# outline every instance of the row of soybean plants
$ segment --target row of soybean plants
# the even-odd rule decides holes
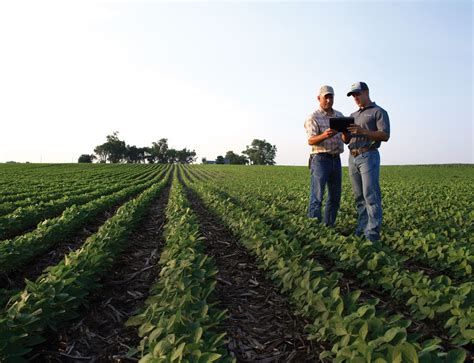
[[[472,279],[474,262],[474,200],[472,191],[474,187],[474,180],[448,185],[449,180],[444,180],[440,178],[431,180],[413,190],[412,186],[405,185],[405,189],[393,184],[386,188],[385,194],[391,197],[385,205],[385,220],[383,241],[398,251],[429,266],[436,266],[437,270],[442,270],[458,279]],[[412,226],[413,221],[425,224],[425,227]]]
[[[67,166],[63,164],[0,164],[0,168],[1,172],[0,177],[0,185],[2,188],[2,195],[16,194],[20,192],[24,192],[24,189],[28,189],[33,190],[39,187],[44,188],[51,186],[50,182],[53,178],[58,183],[70,178],[65,178],[65,171],[68,170],[74,169],[81,172],[85,170],[84,166]],[[87,168],[89,174],[90,173],[92,168]]]
[[[472,249],[473,234],[462,228],[457,232],[460,236],[456,238],[448,239],[441,234],[429,233],[423,236],[420,231],[411,231],[405,230],[403,224],[396,231],[393,226],[386,226],[384,221],[384,227],[382,235],[382,242],[401,254],[400,258],[405,258],[411,262],[419,263],[432,269],[445,274],[459,281],[472,281],[472,268],[474,264],[474,256]],[[303,187],[299,186],[295,189],[293,183],[286,185],[284,180],[272,180],[272,184],[275,191],[274,195],[278,196],[289,210],[302,216],[306,213],[307,193]],[[341,209],[339,216],[340,224],[355,226],[355,217]],[[413,217],[416,213],[411,210],[414,203],[403,202],[399,205],[399,209],[404,210],[405,214]],[[392,220],[391,212],[394,208],[394,202],[390,200],[383,205],[388,205],[384,213],[384,220]],[[464,219],[469,220],[474,213],[465,206],[469,203],[460,203],[459,211],[465,209]],[[459,228],[447,222],[443,224],[445,231]],[[463,200],[454,196],[450,199]],[[459,194],[464,197],[468,192]],[[350,207],[354,210],[353,201]],[[469,228],[473,229],[472,222]],[[391,193],[386,193],[390,198]]]
[[[192,187],[197,191],[208,207],[215,211],[234,233],[240,237],[242,244],[251,250],[260,260],[263,268],[267,270],[274,281],[288,294],[300,313],[312,321],[308,328],[312,339],[330,344],[331,349],[322,353],[320,358],[328,358],[336,362],[348,361],[355,362],[463,362],[467,353],[462,349],[454,349],[444,353],[440,344],[441,340],[435,337],[421,339],[419,335],[406,332],[412,321],[403,318],[401,314],[393,314],[377,309],[378,299],[359,299],[361,291],[342,291],[340,280],[343,276],[341,272],[329,272],[312,256],[316,247],[312,240],[298,238],[282,229],[278,229],[261,218],[262,209],[269,209],[270,200],[267,205],[259,203],[257,198],[246,198],[245,208],[218,192],[209,182],[197,181],[198,177],[193,179]],[[234,174],[226,183],[238,183]],[[247,177],[246,182],[252,183]],[[240,195],[246,192],[241,190]]]
[[[429,234],[419,238],[414,238],[411,233],[403,230],[394,231],[384,227],[382,238],[382,242],[393,250],[394,255],[398,255],[400,261],[409,260],[422,264],[445,274],[451,276],[460,281],[472,279],[472,267],[474,263],[474,256],[469,250],[473,247],[461,246],[455,240],[447,241],[443,244],[441,239],[433,234]],[[290,212],[298,215],[304,217],[306,213],[307,195],[304,191],[294,191],[292,185],[287,186],[275,179],[272,183],[272,188],[260,189],[260,198],[264,201],[270,199],[281,204],[282,214],[286,214]],[[346,215],[342,210],[339,214],[339,225],[351,226],[355,226],[355,217]],[[394,240],[398,241],[396,243],[392,242]],[[444,228],[453,228],[447,226]],[[384,232],[388,229],[390,232]],[[468,238],[472,239],[472,235]]]
[[[120,168],[109,168],[103,167],[102,170],[95,168],[88,171],[78,170],[77,174],[70,174],[59,179],[53,175],[41,175],[23,176],[20,180],[26,180],[28,184],[24,185],[13,180],[8,186],[2,188],[0,195],[0,213],[3,214],[7,213],[13,209],[29,204],[33,204],[59,198],[65,195],[83,193],[92,190],[91,185],[112,183],[125,177],[137,176],[148,171],[151,168],[144,166],[138,168],[125,165]],[[36,187],[30,186],[39,179],[43,181],[43,185]],[[8,191],[13,188],[21,192],[14,194],[9,194]],[[2,169],[0,164],[0,170]]]
[[[72,190],[61,197],[61,198],[20,207],[8,214],[0,216],[0,240],[7,238],[13,237],[26,230],[34,227],[40,222],[57,215],[64,211],[64,209],[73,205],[80,205],[101,197],[102,196],[116,192],[131,185],[145,183],[157,173],[159,173],[159,168],[151,168],[144,173],[134,174],[121,178],[117,180],[113,179],[106,183],[102,181],[89,182],[87,194],[82,190],[76,191]]]
[[[420,212],[419,205],[423,205],[425,198],[420,199],[410,204],[407,200],[394,199],[393,195],[401,192],[403,183],[394,175],[389,175],[381,186],[384,194],[384,229],[382,235],[382,242],[401,254],[400,259],[405,259],[420,263],[461,281],[471,280],[473,275],[474,255],[472,244],[474,240],[473,233],[468,232],[474,228],[474,213],[470,207],[474,203],[472,199],[468,202],[466,196],[472,194],[461,188],[459,192],[453,191],[452,200],[459,200],[459,210],[463,210],[464,227],[447,222],[439,223],[444,233],[426,233],[419,230],[409,230],[402,223],[396,228],[393,223],[392,210],[396,209],[413,219]],[[284,203],[284,214],[291,212],[303,217],[306,213],[309,186],[307,169],[303,169],[303,174],[296,168],[280,168],[274,173],[269,168],[257,169],[252,170],[246,169],[245,177],[263,184],[271,184],[273,188],[267,188],[266,195],[262,195],[263,200],[271,199]],[[346,226],[356,226],[356,215],[350,186],[344,185],[345,192],[338,218]],[[414,195],[409,190],[405,194]],[[393,184],[397,190],[392,192]],[[432,185],[428,183],[433,179],[429,179],[425,184]],[[236,169],[229,169],[232,174]],[[456,234],[451,233],[452,230],[456,230]],[[438,195],[434,191],[432,195]]]
[[[432,278],[419,271],[411,271],[405,267],[404,263],[406,259],[382,243],[373,243],[363,238],[352,235],[346,237],[336,233],[332,229],[321,226],[317,227],[313,221],[307,218],[304,213],[292,213],[296,208],[295,204],[299,204],[298,199],[287,200],[282,196],[283,190],[276,188],[276,181],[268,183],[251,180],[244,172],[242,179],[235,175],[226,182],[215,181],[215,185],[228,196],[232,196],[241,206],[254,205],[253,212],[269,224],[302,241],[309,241],[315,250],[331,260],[338,269],[351,274],[355,273],[358,280],[366,286],[385,292],[401,305],[407,305],[414,319],[435,322],[442,325],[440,330],[444,330],[454,344],[467,345],[474,341],[474,284],[471,280],[455,286],[449,277],[442,275]]]
[[[384,214],[384,225],[382,237],[383,242],[413,260],[434,268],[460,280],[472,278],[474,259],[474,200],[472,191],[474,187],[474,167],[462,166],[414,167],[388,167],[382,168],[382,187]],[[341,215],[350,222],[355,223],[354,203],[350,192],[346,203],[342,204]],[[458,174],[457,179],[453,179],[454,174]]]
[[[393,199],[394,203],[388,203],[385,207],[389,210],[388,217],[392,218],[395,225],[401,221],[404,227],[411,230],[418,230],[429,233],[445,233],[450,238],[459,238],[470,228],[471,234],[473,230],[473,206],[472,192],[474,184],[474,166],[460,166],[414,167],[394,167],[394,171],[389,168],[386,173],[388,181],[385,196],[389,201]],[[397,208],[392,208],[399,204],[409,206],[409,213],[404,213]],[[452,229],[447,229],[446,225],[456,227]]]
[[[381,185],[383,197],[384,223],[382,242],[415,261],[443,272],[459,280],[471,280],[474,261],[474,200],[472,191],[474,187],[474,167],[470,166],[406,166],[402,167],[381,167]],[[346,192],[342,201],[340,214],[346,223],[355,224],[356,215],[348,176],[344,188]],[[300,187],[300,193],[306,189]]]
[[[24,207],[47,202],[57,199],[61,199],[65,196],[73,196],[88,193],[94,191],[94,187],[98,185],[113,183],[120,179],[135,177],[147,171],[145,170],[136,170],[130,169],[127,171],[122,171],[118,173],[109,174],[104,172],[98,175],[76,175],[73,180],[67,180],[59,182],[55,182],[49,179],[50,186],[36,190],[26,187],[22,188],[23,193],[14,195],[4,195],[3,189],[0,198],[0,215],[4,215],[12,212],[19,207]]]
[[[21,361],[21,357],[30,352],[33,346],[42,342],[48,329],[54,329],[61,323],[77,316],[77,310],[85,303],[90,292],[98,287],[98,281],[111,267],[116,256],[126,247],[129,237],[152,203],[164,188],[169,179],[170,168],[160,182],[155,182],[134,199],[125,203],[100,227],[98,231],[87,239],[81,248],[70,253],[57,265],[49,267],[34,281],[27,281],[24,289],[12,297],[5,308],[0,313],[0,361],[7,361],[16,362]]]
[[[75,165],[47,164],[39,169],[29,165],[22,165],[20,169],[12,169],[4,164],[0,164],[2,189],[0,196],[0,203],[18,201],[27,198],[33,198],[38,193],[61,191],[66,191],[83,185],[88,180],[105,180],[110,177],[116,176],[119,177],[130,170],[130,166],[112,167],[101,165],[90,165],[86,168]],[[65,171],[63,174],[57,171]],[[29,172],[32,167],[33,172]]]
[[[135,353],[139,353],[141,357],[140,362],[233,362],[224,347],[225,333],[218,332],[218,325],[224,318],[225,312],[216,309],[214,296],[216,267],[212,259],[204,253],[204,242],[199,232],[199,224],[187,201],[182,187],[175,175],[166,212],[165,243],[159,262],[161,269],[159,280],[150,288],[150,295],[142,312],[129,319],[126,325],[137,326],[139,335],[142,339]]]
[[[162,167],[154,170],[152,174],[148,175],[146,179],[142,180],[136,180],[129,186],[122,185],[122,189],[110,194],[105,194],[87,203],[80,205],[73,205],[65,209],[60,216],[46,220],[39,224],[34,230],[11,239],[0,241],[0,273],[9,273],[18,269],[30,262],[36,257],[49,250],[59,243],[64,242],[71,237],[82,227],[94,221],[97,216],[110,208],[120,204],[148,188],[155,183],[163,179],[168,170]],[[2,301],[9,292],[4,292]]]

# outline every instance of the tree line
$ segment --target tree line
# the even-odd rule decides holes
[[[185,148],[180,150],[169,148],[168,141],[165,137],[153,143],[150,147],[138,147],[134,145],[128,145],[124,140],[120,140],[117,131],[112,134],[106,136],[106,142],[94,148],[94,154],[82,154],[77,161],[80,163],[91,163],[94,161],[101,163],[151,163],[174,164],[178,163],[185,164],[189,164],[196,161],[196,151]]]
[[[214,163],[219,164],[225,164],[244,165],[248,164],[257,165],[275,165],[275,161],[276,153],[277,149],[275,145],[272,145],[265,140],[254,139],[251,144],[246,146],[246,150],[242,151],[242,155],[237,154],[233,151],[227,151],[226,156],[218,155]],[[206,158],[203,158],[202,161],[204,164],[208,162]]]
[[[95,147],[93,154],[82,154],[77,161],[80,163],[91,163],[95,161],[101,163],[135,163],[188,164],[196,162],[196,151],[185,148],[179,150],[168,147],[168,139],[164,138],[152,143],[151,147],[138,147],[134,145],[128,145],[125,141],[120,139],[117,131],[106,137],[106,142]],[[275,145],[272,145],[265,140],[254,139],[251,144],[246,146],[246,150],[242,151],[242,155],[237,154],[232,151],[228,151],[225,156],[219,155],[214,162],[217,164],[229,164],[244,165],[248,164],[257,165],[274,165],[277,149]],[[208,163],[207,159],[203,158],[202,163]]]

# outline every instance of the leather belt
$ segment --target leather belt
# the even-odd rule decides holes
[[[334,154],[325,152],[323,153],[317,153],[320,155],[328,156],[334,158],[336,158],[340,156],[340,154]]]
[[[361,154],[372,150],[376,150],[376,148],[366,147],[361,147],[363,148],[355,149],[350,150],[350,154],[354,157],[355,157]]]
[[[310,154],[310,159],[311,159],[317,155],[326,156],[333,157],[331,158],[336,158],[340,156],[340,154],[335,154],[324,152],[320,152],[322,153],[314,153]]]

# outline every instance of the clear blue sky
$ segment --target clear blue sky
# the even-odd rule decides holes
[[[0,161],[72,162],[82,153],[89,153],[114,130],[131,145],[146,146],[163,137],[169,138],[170,147],[195,149],[200,157],[211,159],[230,150],[240,152],[256,137],[277,145],[277,164],[304,165],[309,151],[303,126],[304,120],[316,107],[316,93],[322,83],[332,85],[336,91],[335,108],[347,115],[356,109],[353,99],[344,96],[353,82],[368,82],[372,99],[387,110],[391,119],[392,137],[381,149],[382,164],[455,163],[473,163],[473,6],[471,1],[419,2],[180,2],[48,2],[30,2],[16,1],[0,5],[0,89],[1,108]],[[342,159],[347,165],[347,150]]]

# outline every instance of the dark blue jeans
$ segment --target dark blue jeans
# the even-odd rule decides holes
[[[342,176],[341,161],[339,156],[335,157],[325,154],[317,154],[312,157],[310,165],[311,175],[311,182],[310,199],[308,211],[308,217],[312,218],[316,218],[321,222],[322,216],[321,207],[326,185],[328,188],[328,196],[325,207],[324,216],[324,225],[331,226],[335,224],[337,212],[340,206]]]
[[[355,232],[358,236],[364,234],[369,240],[374,241],[379,240],[382,222],[382,216],[381,193],[379,182],[380,164],[380,156],[378,150],[373,150],[361,154],[355,157],[350,154],[349,161],[349,173],[355,200],[356,207],[358,214],[358,224]]]

